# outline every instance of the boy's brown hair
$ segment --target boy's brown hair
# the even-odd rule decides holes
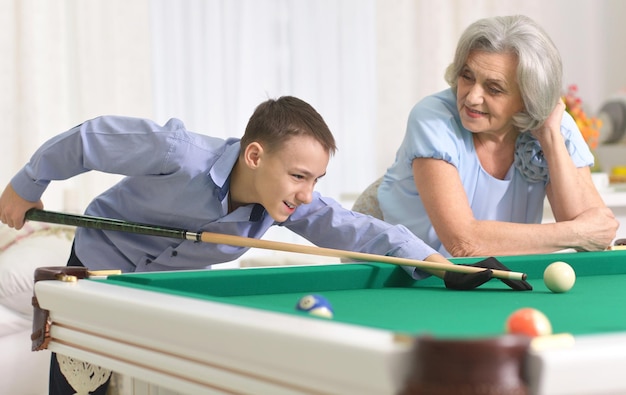
[[[250,118],[241,141],[241,153],[251,143],[255,141],[259,143],[269,152],[280,149],[289,138],[300,135],[310,136],[320,143],[329,154],[333,155],[337,149],[333,135],[320,114],[309,104],[302,100],[292,96],[283,96],[277,99],[270,99],[258,105]]]

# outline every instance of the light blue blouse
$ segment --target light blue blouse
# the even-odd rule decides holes
[[[483,169],[476,154],[471,133],[463,127],[456,106],[456,97],[450,88],[424,99],[415,105],[410,114],[406,134],[397,152],[395,162],[387,171],[378,192],[379,202],[385,221],[406,226],[421,239],[445,256],[450,256],[435,232],[416,189],[412,173],[412,161],[416,158],[434,158],[444,160],[457,168],[471,208],[475,217],[480,220],[491,220],[521,223],[540,223],[548,180],[546,163],[537,140],[527,132],[521,133],[516,146],[516,162],[509,170],[504,180],[494,178]],[[571,116],[565,112],[560,128],[572,159],[577,167],[593,165],[593,156]]]
[[[276,223],[260,204],[248,204],[228,213],[227,197],[230,187],[230,174],[240,152],[240,139],[220,139],[189,132],[181,121],[172,119],[162,126],[146,119],[106,116],[88,121],[47,141],[35,153],[27,164],[12,178],[11,185],[20,196],[31,201],[38,201],[52,180],[63,180],[91,170],[126,175],[121,181],[95,198],[85,210],[89,215],[185,229],[194,232],[205,231],[259,238],[273,225],[284,226],[319,246],[323,247],[410,258],[422,260],[435,252],[403,226],[395,226],[343,208],[338,203],[315,192],[311,203],[299,206],[285,222]],[[77,257],[91,270],[120,268],[123,272],[195,269],[233,260],[242,255],[249,248],[94,229],[80,228],[76,232],[75,245]],[[417,278],[425,274],[410,268],[406,269]]]

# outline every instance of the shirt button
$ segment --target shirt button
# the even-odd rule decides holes
[[[178,253],[175,249],[173,252],[172,250],[171,256],[173,257],[177,256]]]

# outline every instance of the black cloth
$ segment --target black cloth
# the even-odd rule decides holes
[[[470,290],[478,287],[490,280],[493,276],[492,270],[510,271],[511,270],[501,263],[494,257],[490,257],[474,264],[466,265],[469,266],[485,268],[485,270],[474,273],[468,273],[446,272],[444,276],[444,283],[446,288],[458,290]],[[499,279],[504,283],[514,290],[521,291],[532,290],[531,284],[524,280],[517,280]]]

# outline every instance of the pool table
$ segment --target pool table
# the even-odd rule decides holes
[[[626,250],[609,251],[497,257],[512,270],[527,273],[533,291],[513,291],[496,278],[472,291],[448,290],[437,277],[414,282],[401,267],[379,263],[362,263],[239,269],[126,274],[70,281],[36,281],[34,302],[39,310],[49,313],[45,345],[49,350],[81,359],[182,393],[197,394],[388,394],[411,393],[407,387],[424,375],[432,357],[416,357],[423,341],[479,343],[483,341],[510,339],[503,334],[506,317],[517,308],[534,307],[548,315],[555,333],[571,333],[570,341],[548,342],[541,347],[526,343],[519,372],[526,394],[626,394]],[[571,291],[559,294],[550,292],[542,282],[543,269],[553,261],[566,261],[576,270],[577,282]],[[313,293],[327,297],[335,310],[333,319],[318,317],[294,309],[299,297]],[[433,357],[454,364],[456,354],[443,351]],[[474,263],[480,258],[458,258],[455,263]],[[41,334],[41,323],[34,324],[34,332]],[[482,355],[482,346],[473,354]]]

